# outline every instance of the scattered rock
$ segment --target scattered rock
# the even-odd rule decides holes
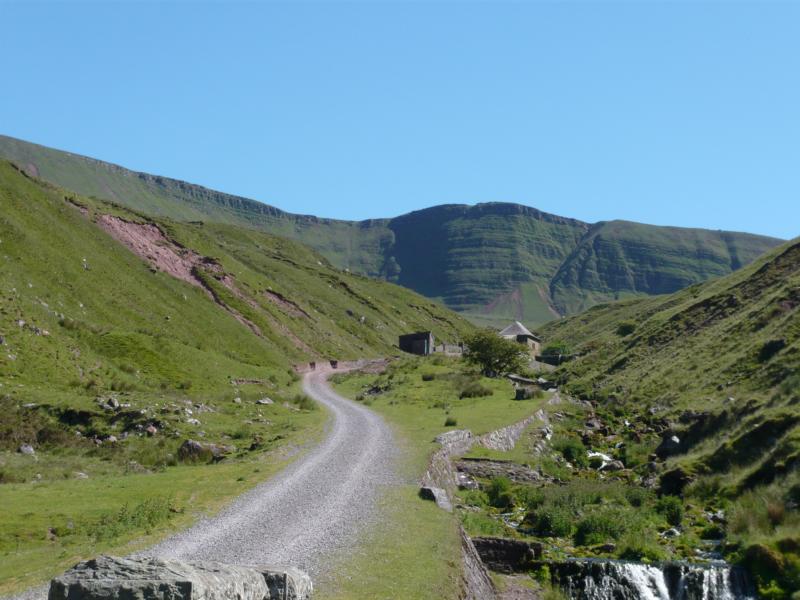
[[[681,531],[675,528],[671,528],[661,533],[662,538],[671,539],[681,536]]]
[[[188,439],[182,444],[178,450],[178,456],[182,461],[191,462],[217,462],[224,459],[225,455],[232,450],[227,447],[209,443],[202,443],[195,440]]]
[[[31,445],[27,444],[22,444],[24,445],[19,446],[18,451],[21,454],[28,455],[32,456],[36,454],[35,450]]]
[[[190,418],[186,420],[186,423],[189,424],[197,426],[201,425],[201,423],[198,419],[194,418]]]
[[[658,457],[662,459],[672,456],[681,452],[681,441],[679,437],[672,433],[668,432],[663,438],[662,441],[656,449],[655,452]]]
[[[80,563],[59,577],[52,580],[48,596],[49,600],[76,600],[81,598],[96,600],[116,600],[120,598],[135,598],[139,600],[223,600],[227,598],[242,600],[307,600],[311,598],[312,584],[308,575],[296,569],[251,568],[215,563],[199,563],[146,557],[142,558],[121,558],[102,556],[95,559]]]
[[[419,495],[421,499],[433,501],[440,507],[448,512],[452,512],[453,508],[445,490],[437,487],[427,486],[420,487]]]
[[[269,405],[274,404],[274,402],[271,398],[267,397],[265,397],[256,401],[256,404],[263,405]]]
[[[75,472],[74,475],[76,479],[89,479],[89,475],[84,472]]]
[[[146,431],[147,435],[152,437],[158,433],[158,430],[154,425],[150,424],[145,429],[145,433]]]
[[[614,472],[621,471],[625,469],[625,465],[621,461],[617,460],[614,460],[601,467],[601,470],[606,471]]]
[[[233,400],[234,403],[241,404],[242,401],[240,397],[235,397]]]

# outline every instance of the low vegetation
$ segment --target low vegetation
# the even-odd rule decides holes
[[[573,357],[555,373],[564,388],[593,413],[582,425],[584,439],[554,437],[553,446],[584,473],[587,466],[576,459],[582,442],[588,450],[606,452],[626,467],[621,473],[604,475],[634,489],[650,490],[660,498],[648,504],[662,522],[679,533],[667,543],[662,535],[640,536],[673,556],[700,559],[681,550],[697,547],[750,568],[763,598],[789,598],[800,586],[800,523],[797,470],[800,453],[800,379],[797,375],[800,364],[800,244],[794,240],[735,274],[664,297],[633,300],[598,306],[581,315],[548,325],[542,332],[548,340],[558,340],[575,349]],[[616,552],[622,557],[624,546],[619,537]],[[589,425],[599,424],[602,436]],[[610,529],[604,537],[614,538]]]

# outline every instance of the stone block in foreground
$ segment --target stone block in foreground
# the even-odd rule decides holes
[[[310,600],[312,592],[311,580],[304,572],[294,569],[276,569],[236,566],[217,563],[186,562],[146,557],[138,558],[101,557],[80,563],[51,582],[48,600]]]

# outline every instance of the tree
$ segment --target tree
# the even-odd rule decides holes
[[[465,353],[465,359],[469,362],[478,366],[484,374],[489,376],[500,375],[523,370],[530,359],[527,347],[501,337],[493,330],[485,329],[476,332],[465,339],[466,348]]]

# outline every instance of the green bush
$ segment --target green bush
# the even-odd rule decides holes
[[[307,411],[312,411],[317,409],[317,405],[311,398],[304,394],[296,394],[292,399],[292,403],[299,409]]]
[[[591,545],[603,543],[609,540],[618,540],[626,531],[626,527],[629,520],[621,511],[612,509],[592,511],[582,518],[577,524],[575,531],[574,540],[577,545]]]
[[[530,514],[526,517],[526,521],[535,534],[544,537],[567,537],[571,535],[573,531],[574,517],[571,511],[565,507],[561,506],[548,506],[539,509]]]
[[[457,425],[457,421],[455,418],[451,417],[447,417],[444,424],[445,427],[450,427],[455,426]]]
[[[621,321],[618,326],[616,332],[618,336],[623,337],[627,336],[633,333],[636,329],[636,323],[629,321]]]
[[[657,543],[652,535],[644,535],[640,532],[633,532],[625,535],[620,542],[616,552],[620,559],[651,562],[663,561],[668,558],[666,551]]]
[[[435,374],[431,373],[423,373],[421,376],[422,381],[427,382],[429,382],[435,380]]]
[[[565,436],[554,439],[553,447],[563,455],[565,459],[574,465],[580,467],[587,467],[589,462],[586,449],[582,442],[577,438],[569,436]]]
[[[493,395],[494,391],[490,388],[484,386],[478,382],[472,382],[462,389],[459,395],[460,399],[468,398],[485,397]]]
[[[464,504],[469,506],[488,507],[490,503],[487,494],[481,490],[467,490],[460,494]]]
[[[664,516],[664,517],[669,524],[676,527],[680,525],[683,519],[684,511],[683,501],[679,498],[675,496],[664,496],[658,500],[655,507],[656,511]]]
[[[514,504],[514,500],[511,488],[511,481],[507,478],[502,476],[493,478],[486,491],[491,506],[499,509],[506,510],[513,508]]]

